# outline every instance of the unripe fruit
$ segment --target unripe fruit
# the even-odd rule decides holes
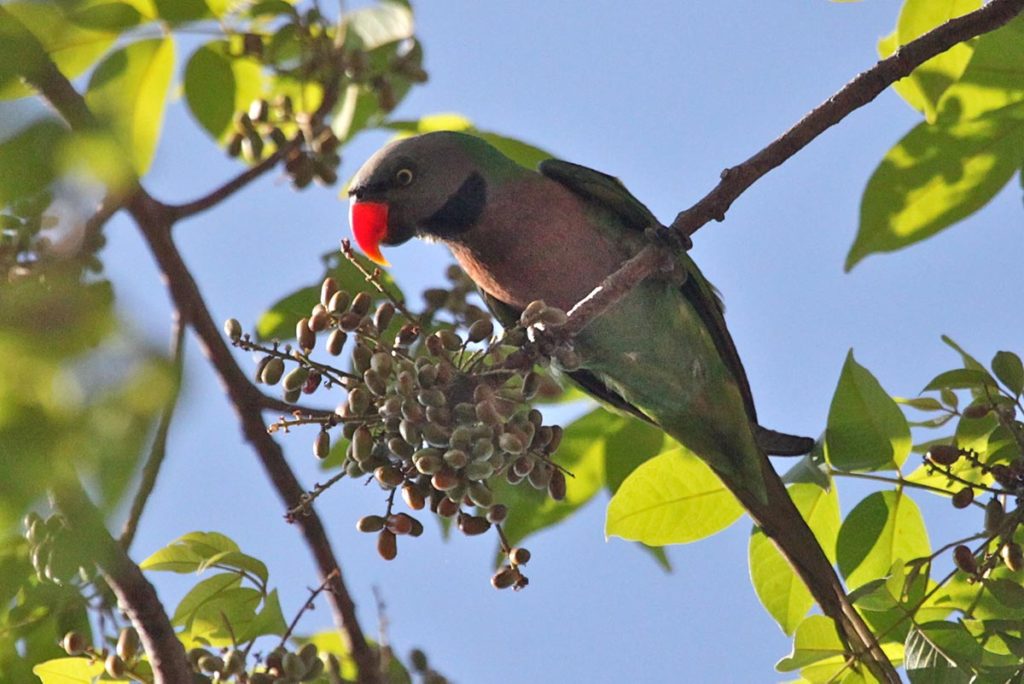
[[[450,449],[444,453],[443,458],[448,465],[457,470],[466,466],[469,461],[468,455],[463,451],[459,449]]]
[[[512,454],[519,454],[523,452],[525,448],[525,446],[520,438],[513,434],[509,433],[504,433],[499,438],[498,444],[500,448]]]
[[[366,533],[378,532],[384,528],[386,522],[384,517],[377,515],[366,515],[359,519],[356,524],[356,527],[358,531]]]
[[[389,489],[393,489],[403,483],[404,477],[400,470],[393,466],[389,465],[377,467],[374,473],[375,477],[382,487]]]
[[[973,575],[977,573],[977,563],[974,555],[970,548],[965,545],[958,545],[954,550],[953,554],[954,562],[959,569],[966,573]]]
[[[227,337],[233,342],[240,339],[242,335],[242,327],[240,323],[237,319],[232,318],[225,320],[224,327],[224,331]]]
[[[336,315],[344,313],[347,309],[351,301],[351,296],[347,291],[339,290],[332,295],[326,305],[329,312]]]
[[[373,436],[369,429],[365,426],[360,425],[356,430],[351,439],[352,455],[355,460],[360,463],[367,461],[371,456],[373,444]]]
[[[380,556],[385,560],[393,560],[397,555],[397,540],[394,533],[384,528],[378,535],[377,549]]]
[[[524,565],[528,563],[531,557],[529,550],[525,548],[518,547],[512,549],[509,553],[509,559],[512,564],[517,565]]]
[[[475,461],[468,464],[463,470],[463,474],[467,480],[481,481],[490,478],[494,473],[494,466],[486,460],[482,461]]]
[[[1005,519],[1005,512],[1002,504],[997,498],[993,497],[985,506],[984,527],[987,533],[993,534],[999,531]]]
[[[494,498],[493,492],[485,485],[481,482],[471,482],[467,488],[467,493],[469,498],[473,504],[481,508],[487,508],[493,504]]]
[[[511,587],[519,578],[519,572],[510,566],[504,566],[492,576],[491,580],[492,586],[497,589],[503,589]]]
[[[436,513],[441,517],[450,518],[456,515],[459,510],[459,503],[446,497],[438,502]]]
[[[326,348],[329,354],[335,356],[339,355],[342,351],[348,335],[341,329],[334,329],[329,336],[326,344]]]
[[[536,489],[546,489],[551,480],[553,471],[552,467],[544,463],[538,463],[528,475],[529,483]]]
[[[390,301],[383,301],[378,307],[374,315],[374,324],[382,333],[388,328],[395,314],[395,307]]]
[[[315,439],[313,446],[313,452],[316,457],[320,459],[326,458],[330,452],[330,436],[327,431],[321,430]]]
[[[508,511],[507,507],[502,504],[496,504],[491,506],[487,512],[486,517],[491,524],[500,524],[504,522],[507,517]]]
[[[282,658],[282,673],[291,680],[299,680],[303,678],[307,671],[306,663],[295,652],[287,652]]]
[[[126,627],[120,632],[116,647],[116,654],[125,661],[132,661],[137,654],[140,643],[139,636],[135,629],[131,627]]]
[[[955,493],[952,498],[952,503],[955,508],[962,509],[967,507],[974,501],[974,490],[970,487],[964,487],[964,488]]]
[[[62,640],[62,647],[69,656],[77,656],[84,652],[86,645],[85,637],[80,633],[76,631],[71,631],[66,633]]]
[[[929,449],[928,455],[930,460],[937,464],[946,466],[951,465],[957,461],[960,457],[960,453],[957,447],[950,445],[935,445]]]
[[[263,383],[271,386],[275,385],[280,381],[285,369],[285,365],[282,359],[277,357],[271,357],[266,363],[261,374],[261,379]]]
[[[125,668],[123,660],[115,654],[109,654],[105,660],[104,664],[104,668],[109,676],[116,679],[120,679],[125,674]]]
[[[491,525],[484,517],[468,515],[461,515],[458,520],[458,527],[464,534],[472,536],[482,534],[489,530]]]
[[[350,307],[352,312],[360,316],[364,316],[367,314],[372,303],[372,298],[370,294],[366,292],[358,292],[353,299]]]
[[[372,368],[368,368],[363,374],[363,380],[367,388],[377,396],[384,396],[387,392],[387,385],[381,374]]]
[[[405,484],[402,489],[402,497],[406,504],[413,510],[422,510],[425,506],[425,498],[421,492],[416,487],[411,484]]]
[[[399,437],[395,437],[388,440],[388,448],[391,453],[402,459],[409,459],[415,452],[415,447],[411,445],[406,441]]]
[[[552,434],[551,439],[546,448],[547,454],[552,454],[556,451],[562,440],[564,433],[563,427],[556,425],[551,426]]]
[[[347,402],[350,413],[350,415],[359,416],[366,414],[370,406],[371,398],[367,390],[361,387],[355,387],[348,393]]]
[[[282,396],[283,400],[287,403],[292,404],[296,403],[301,398],[301,388],[294,390],[284,390]]]
[[[547,306],[543,300],[535,300],[528,304],[523,311],[520,317],[520,325],[524,327],[529,327],[538,321],[541,313],[547,309]]]
[[[329,309],[333,298],[339,291],[339,287],[337,281],[332,277],[328,277],[323,280],[321,288],[320,303]]]
[[[387,529],[397,535],[409,534],[413,526],[411,517],[403,513],[389,516],[386,523]]]
[[[473,323],[468,330],[467,337],[470,342],[479,342],[491,337],[493,333],[493,323],[487,319],[481,319]]]
[[[305,382],[309,376],[309,370],[302,366],[298,366],[288,373],[284,378],[282,382],[282,386],[285,391],[300,391]]]
[[[452,490],[460,484],[459,478],[451,471],[443,468],[432,476],[431,483],[436,490],[443,491],[447,491]]]
[[[224,667],[224,661],[218,656],[208,654],[201,657],[198,662],[198,665],[201,670],[208,673],[221,672]]]
[[[567,493],[567,483],[564,473],[558,469],[553,469],[550,480],[548,484],[548,492],[550,497],[556,501],[560,501],[564,499]]]

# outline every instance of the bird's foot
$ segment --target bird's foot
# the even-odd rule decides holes
[[[645,237],[653,244],[670,252],[675,256],[681,253],[687,252],[692,248],[693,244],[689,236],[683,234],[678,231],[661,226],[645,228]]]

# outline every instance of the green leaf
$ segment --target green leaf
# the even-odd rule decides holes
[[[143,561],[139,566],[145,570],[168,571],[179,573],[201,572],[215,565],[232,568],[252,574],[264,584],[268,578],[268,572],[265,564],[253,557],[241,552],[236,543],[224,535],[214,532],[192,532],[178,538]]]
[[[572,514],[591,499],[601,488],[604,482],[604,472],[609,436],[624,428],[630,419],[610,413],[599,407],[569,424],[553,460],[571,474],[567,478],[567,494],[563,501],[553,501],[546,493],[527,486],[511,486],[501,477],[492,478],[491,482],[497,500],[509,507],[509,515],[502,527],[510,545],[515,546],[528,536],[556,523]]]
[[[156,5],[160,18],[172,24],[176,24],[197,21],[214,18],[214,14],[208,5],[206,0],[152,0]]]
[[[118,33],[142,23],[145,18],[137,8],[126,2],[113,1],[115,2],[98,2],[88,3],[75,7],[67,16],[68,21],[80,27],[107,32]]]
[[[810,664],[833,658],[843,658],[845,654],[845,648],[836,631],[835,623],[828,617],[821,615],[813,615],[804,619],[796,628],[792,653],[779,661],[776,665],[776,669],[781,672],[791,672],[802,668]]]
[[[1024,392],[1024,364],[1019,356],[1011,352],[1005,351],[998,351],[995,355],[992,362],[992,369],[996,376],[1014,395],[1019,396]]]
[[[641,464],[626,478],[610,501],[607,509],[605,531],[607,536],[615,536],[656,546],[690,542],[713,535],[729,526],[742,515],[743,509],[708,466],[685,447],[677,446]]]
[[[188,627],[197,611],[205,604],[214,599],[226,590],[241,587],[242,579],[237,573],[218,573],[197,583],[181,600],[178,604],[171,619],[172,625]]]
[[[945,389],[956,389],[981,388],[986,386],[996,389],[996,384],[987,371],[968,368],[962,368],[943,372],[931,380],[924,388],[922,392]]]
[[[768,537],[760,529],[755,527],[750,537],[749,558],[751,581],[761,602],[786,634],[791,634],[813,605],[814,601],[809,591]],[[808,523],[829,559],[834,562],[836,540],[840,524],[838,496],[836,490],[826,491],[815,484],[802,483],[789,486],[789,493],[801,514]]]
[[[104,59],[92,74],[86,94],[87,103],[100,120],[107,123],[131,160],[136,173],[143,176],[149,168],[155,153],[161,130],[164,108],[174,66],[174,43],[170,37],[134,42],[112,53]]]
[[[320,653],[329,653],[335,655],[340,662],[340,676],[343,681],[356,681],[358,677],[358,667],[347,646],[343,643],[337,630],[322,631],[309,636],[296,636],[292,639],[299,645],[310,643],[316,644]],[[411,684],[412,680],[408,672],[398,658],[390,658],[386,681],[390,684]],[[368,638],[367,642],[372,647],[376,646],[375,642]]]
[[[51,660],[35,665],[32,669],[33,674],[40,678],[42,684],[91,684],[104,670],[103,662],[93,661],[85,657],[66,657]]]
[[[830,407],[825,437],[825,457],[832,466],[841,470],[871,470],[897,467],[903,463],[910,452],[911,444],[910,430],[905,418],[897,405],[868,370],[856,362],[851,349],[844,364]]]
[[[930,554],[930,545],[923,519],[915,502],[900,491],[880,491],[867,496],[847,516],[840,529],[837,541],[837,559],[840,570],[850,586],[855,588],[870,581],[886,576],[896,559],[912,560]]]
[[[607,434],[605,452],[605,485],[610,494],[614,494],[629,475],[635,469],[667,448],[674,448],[674,443],[666,439],[665,434],[657,427],[633,418],[615,416],[622,426]]]
[[[912,627],[907,638],[905,648],[905,667],[910,681],[915,684],[947,683],[951,684],[971,681],[971,665],[980,661],[981,647],[962,625],[956,623],[941,621],[934,621]]]
[[[1024,587],[1018,582],[1010,579],[1002,578],[992,579],[984,577],[983,582],[986,589],[1001,603],[1011,608],[1019,609],[1024,608]]]
[[[915,69],[907,79],[915,84],[921,96],[926,118],[930,123],[936,120],[939,101],[945,91],[960,78],[972,57],[972,47],[965,43],[957,43],[952,48],[930,59]],[[897,45],[904,45],[949,20],[977,9],[981,6],[981,0],[946,0],[940,3],[933,0],[904,0],[897,23],[896,39]]]
[[[9,76],[19,73],[23,74],[37,70],[43,59],[49,58],[66,77],[73,79],[82,74],[110,48],[117,36],[117,31],[93,30],[70,21],[61,3],[21,2],[9,2],[0,7],[0,38],[3,42],[5,55],[0,66],[0,99],[24,97],[31,94],[33,90]],[[20,33],[26,29],[35,39],[34,44],[28,44]]]
[[[956,342],[946,335],[942,335],[940,338],[944,343],[958,353],[961,357],[965,368],[980,370],[984,370],[984,366],[974,357],[967,352]]]
[[[945,410],[943,404],[933,397],[923,397],[909,398],[893,397],[894,401],[899,404],[911,407],[921,411],[941,411]]]
[[[1024,101],[1024,16],[1018,16],[1011,22],[993,32],[984,34],[974,41],[974,51],[966,70],[957,82],[946,91],[939,105],[940,118],[967,120],[980,117],[989,112],[1004,109],[1010,105]]]
[[[14,136],[0,143],[0,206],[45,190],[57,175],[57,159],[60,146],[68,137],[67,129],[53,119],[45,119],[32,124]]]
[[[203,128],[216,140],[223,142],[233,130],[232,123],[236,111],[246,111],[252,101],[260,97],[263,87],[262,69],[258,61],[247,57],[235,57],[230,54],[230,42],[218,40],[210,42],[196,50],[190,58],[185,68],[184,87],[185,98],[191,112]]]
[[[858,234],[844,264],[847,271],[870,254],[897,250],[924,239],[965,218],[987,203],[1009,180],[1020,164],[1020,150],[1024,144],[1024,109],[1011,107],[977,119],[936,124],[920,123],[888,152],[869,180],[862,199]]]

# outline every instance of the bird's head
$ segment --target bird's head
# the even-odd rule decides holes
[[[380,250],[381,245],[400,245],[415,236],[453,241],[474,227],[485,209],[489,184],[507,174],[515,164],[482,139],[467,134],[444,131],[397,140],[385,146],[366,161],[350,183],[350,223],[357,243],[370,259],[381,264],[387,264]]]

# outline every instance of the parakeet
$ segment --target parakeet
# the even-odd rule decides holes
[[[648,242],[646,229],[667,230],[615,177],[568,162],[547,159],[534,171],[517,164],[481,138],[464,133],[436,132],[394,141],[370,157],[350,183],[350,218],[356,241],[371,259],[384,263],[380,245],[399,245],[414,237],[444,242],[480,291],[489,308],[504,325],[515,324],[522,310],[535,299],[567,311]],[[587,392],[615,408],[656,425],[707,462],[792,565],[853,650],[880,680],[900,681],[870,631],[849,602],[840,581],[765,454],[805,454],[814,442],[759,427],[748,381],[725,322],[721,300],[687,253],[677,256],[683,279],[652,275],[591,322],[573,339],[581,367],[566,374]]]

